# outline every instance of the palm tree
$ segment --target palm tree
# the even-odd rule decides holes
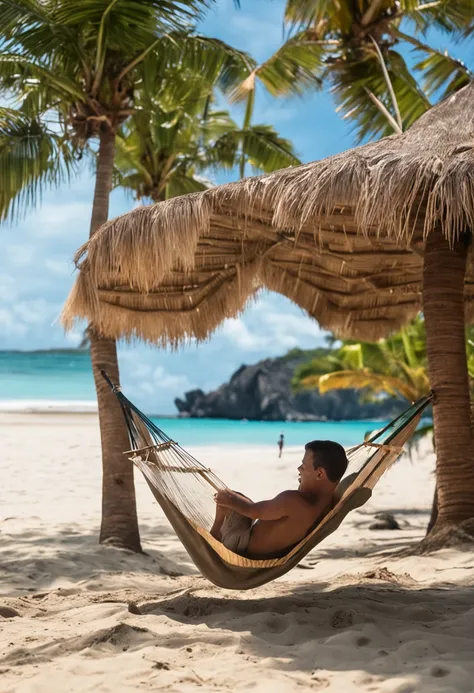
[[[53,166],[54,161],[72,162],[74,150],[82,151],[89,140],[98,141],[95,186],[90,227],[90,235],[107,220],[115,157],[117,132],[134,112],[137,93],[150,86],[146,78],[149,73],[165,75],[184,67],[215,84],[221,77],[227,86],[237,83],[249,72],[250,58],[218,41],[195,35],[190,28],[210,2],[203,0],[90,0],[85,4],[74,0],[0,0],[2,52],[0,56],[0,92],[14,98],[25,127],[40,127],[42,137],[36,140],[36,146],[50,147],[39,159],[30,151],[27,157],[11,156],[8,162],[17,168],[6,167],[8,148],[0,148],[5,157],[0,167],[1,213],[4,218],[24,203],[34,204],[43,183],[57,183],[63,168]],[[132,467],[122,454],[129,446],[119,405],[101,378],[100,369],[105,367],[113,381],[120,381],[115,341],[102,338],[90,324],[88,333],[99,408],[103,464],[103,491],[101,541],[136,551],[141,551],[137,519]],[[56,121],[50,131],[40,125],[53,115]],[[58,155],[53,147],[55,130],[60,130]],[[25,148],[35,146],[29,135],[23,142]],[[10,125],[20,126],[19,118],[11,116]],[[9,136],[4,127],[3,141]]]
[[[137,199],[148,198],[155,202],[209,187],[210,183],[204,176],[217,169],[225,168],[232,169],[237,166],[241,169],[248,163],[257,171],[267,172],[299,163],[290,142],[278,136],[272,127],[267,125],[252,125],[246,128],[239,128],[227,111],[213,109],[213,98],[212,89],[196,75],[181,75],[166,84],[166,88],[156,97],[144,93],[135,113],[117,136],[117,152],[115,164],[115,184],[132,191]]]
[[[460,36],[471,34],[474,26],[471,1],[467,0],[419,0],[362,0],[356,3],[345,0],[330,4],[325,0],[287,0],[286,19],[295,33],[289,43],[307,45],[320,52],[320,79],[329,83],[340,111],[356,125],[359,139],[401,132],[432,106],[430,97],[451,94],[469,82],[474,75],[462,62],[431,48],[420,38],[428,27],[437,27]],[[440,229],[427,238],[424,251],[423,301],[427,340],[428,369],[431,386],[437,395],[433,409],[436,445],[439,512],[434,532],[474,518],[474,473],[473,438],[469,402],[469,388],[466,355],[463,292],[466,264],[472,229],[465,229],[451,248]],[[260,69],[271,69],[271,60],[254,70],[253,84],[247,79],[236,92],[236,98],[250,98]],[[403,44],[412,46],[422,58],[411,72],[398,48]],[[421,75],[422,87],[414,75]]]
[[[428,28],[436,28],[459,35],[468,33],[474,25],[471,0],[439,0],[435,3],[428,0],[362,0],[356,3],[346,0],[331,4],[323,0],[287,0],[285,19],[292,35],[288,44],[296,43],[314,49],[319,48],[319,78],[329,84],[339,112],[356,124],[359,140],[375,136],[384,136],[405,130],[432,105],[430,99],[433,95],[442,98],[466,85],[474,75],[461,61],[428,45],[422,38]],[[411,70],[404,57],[404,49],[412,47],[419,58]],[[271,66],[271,59],[254,70],[257,75]]]
[[[296,370],[293,381],[293,386],[296,390],[318,388],[321,393],[334,389],[356,388],[377,396],[382,393],[403,398],[410,402],[426,395],[430,391],[425,324],[422,317],[418,316],[415,321],[395,335],[387,339],[380,340],[376,343],[345,341],[333,354],[313,359]],[[474,329],[470,327],[466,331],[466,345],[472,420],[474,421]],[[433,529],[438,518],[438,484],[437,482],[427,534]],[[433,430],[433,425],[427,424],[419,430],[412,440],[415,444],[419,439]]]
[[[471,70],[461,61],[443,51],[438,51],[421,39],[428,28],[437,28],[464,38],[472,33],[474,26],[471,0],[418,0],[369,0],[328,2],[324,0],[286,0],[285,20],[289,35],[286,41],[273,55],[250,71],[247,77],[231,94],[234,101],[246,101],[248,114],[252,113],[256,88],[259,83],[274,96],[304,93],[308,89],[328,84],[336,103],[337,111],[355,124],[359,141],[372,137],[401,133],[431,107],[430,97],[443,98],[466,85],[473,77]],[[407,64],[403,49],[412,47],[419,57],[412,70]]]

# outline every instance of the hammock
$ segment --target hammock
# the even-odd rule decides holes
[[[431,402],[432,394],[419,400],[369,439],[347,451],[348,473],[340,482],[335,492],[332,507],[301,541],[284,555],[276,557],[249,558],[232,552],[210,534],[216,507],[214,499],[215,492],[227,487],[220,479],[162,431],[123,395],[120,387],[112,383],[104,370],[102,375],[118,398],[124,415],[132,450],[124,452],[144,476],[152,492],[193,561],[202,574],[219,587],[242,590],[260,586],[286,573],[320,542],[335,531],[349,512],[365,504],[371,496],[373,488],[382,475],[394,462],[403,450],[403,446],[415,430],[424,410]]]

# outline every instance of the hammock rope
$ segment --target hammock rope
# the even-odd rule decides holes
[[[348,472],[337,488],[333,507],[299,544],[283,556],[272,558],[251,558],[235,554],[210,535],[216,508],[214,498],[215,492],[228,487],[212,470],[205,466],[173,440],[126,398],[119,387],[111,382],[104,370],[100,372],[118,398],[123,412],[129,436],[131,450],[124,452],[143,474],[151,490],[167,515],[194,561],[214,584],[235,589],[244,589],[261,584],[273,578],[251,577],[249,573],[269,569],[281,575],[323,538],[337,527],[348,512],[367,501],[376,483],[403,451],[403,446],[415,430],[424,410],[430,403],[432,395],[421,399],[368,439],[346,451],[349,464]],[[249,579],[230,577],[215,563],[219,560],[233,570],[247,569]]]

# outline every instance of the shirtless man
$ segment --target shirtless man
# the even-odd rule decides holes
[[[215,499],[217,505],[215,521],[210,533],[232,551],[251,557],[275,556],[289,549],[300,541],[330,506],[334,491],[347,468],[347,459],[344,448],[335,441],[313,441],[306,444],[304,457],[298,469],[299,475],[299,489],[284,491],[271,500],[254,502],[237,492],[227,489],[216,492]]]

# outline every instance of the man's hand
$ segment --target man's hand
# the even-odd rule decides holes
[[[233,506],[233,502],[235,498],[235,494],[229,489],[221,489],[214,495],[214,499],[217,505],[220,505],[225,507],[232,508]]]

